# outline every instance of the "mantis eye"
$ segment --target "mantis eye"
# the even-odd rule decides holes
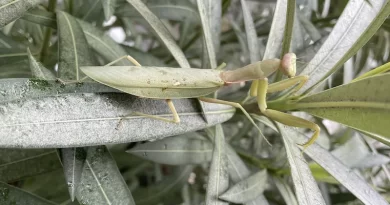
[[[280,66],[280,68],[284,75],[285,75],[291,78],[292,77],[294,77],[296,73],[296,57],[295,53],[288,53],[283,56]]]

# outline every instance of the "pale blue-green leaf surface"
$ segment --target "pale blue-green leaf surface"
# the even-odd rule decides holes
[[[215,126],[213,157],[210,165],[210,169],[209,174],[207,187],[206,200],[205,200],[207,205],[227,205],[228,203],[219,199],[219,196],[227,190],[229,185],[228,165],[227,158],[225,150],[225,139],[222,127],[220,124]]]
[[[362,177],[358,175],[351,169],[347,167],[329,152],[320,146],[315,143],[305,149],[305,153],[312,159],[316,162],[328,172],[338,181],[353,194],[365,204],[370,205],[386,205],[388,204],[385,199],[368,184]],[[300,143],[308,139],[304,134],[294,129],[289,127],[283,128],[289,133],[288,137],[296,143]]]
[[[0,28],[17,19],[24,15],[25,12],[29,9],[34,7],[43,2],[45,2],[42,0],[4,0],[0,2]]]
[[[18,204],[16,205],[23,204],[46,205],[54,205],[56,204],[45,199],[25,191],[14,186],[12,186],[3,182],[0,182],[0,203],[3,204]]]
[[[390,13],[390,4],[388,0],[382,0],[372,1],[372,6],[365,1],[359,0],[357,1],[350,1],[347,5],[332,31],[332,32],[312,60],[308,63],[306,68],[299,75],[309,75],[310,77],[308,81],[299,92],[306,94],[316,87],[339,68],[363,46],[376,32]]]
[[[76,192],[76,197],[81,204],[86,204],[90,205],[99,204],[106,204],[113,205],[118,204],[135,205],[134,200],[127,185],[123,179],[114,159],[113,159],[106,146],[102,145],[102,146],[89,147],[87,153],[87,158],[85,162],[80,184]]]
[[[57,18],[59,37],[59,63],[58,67],[59,73],[59,77],[64,80],[80,80],[84,75],[79,69],[80,66],[94,65],[97,64],[93,61],[93,57],[90,52],[88,44],[82,29],[79,24],[74,17],[62,11],[57,11]]]
[[[0,149],[0,181],[9,182],[21,180],[29,177],[53,171],[61,168],[61,164],[58,159],[56,151],[52,149]]]
[[[294,186],[295,187],[295,191],[298,201],[300,205],[325,205],[325,202],[322,196],[317,184],[312,175],[309,167],[307,163],[296,144],[289,139],[290,135],[289,130],[285,129],[284,125],[278,123],[279,130],[282,136],[283,141],[286,149],[288,162],[289,162]]]
[[[59,149],[60,158],[63,166],[64,173],[70,196],[71,200],[74,201],[75,197],[76,191],[78,188],[81,181],[81,177],[84,166],[84,163],[86,159],[87,154],[85,148],[79,147],[81,148],[67,148]]]
[[[189,63],[180,47],[178,46],[170,33],[155,14],[152,13],[144,3],[140,0],[127,0],[142,16],[149,24],[157,34],[157,35],[168,49],[181,67],[185,68],[189,68],[190,67]]]
[[[67,94],[47,96],[38,98],[24,98],[23,94],[34,88],[27,84],[20,87],[14,87],[10,90],[2,91],[6,97],[9,93],[20,94],[13,97],[18,100],[0,102],[0,147],[46,148],[53,147],[57,148],[74,147],[124,143],[135,141],[153,140],[197,130],[223,122],[231,118],[235,111],[231,106],[209,103],[204,103],[208,124],[202,116],[199,107],[198,101],[189,99],[172,100],[181,119],[181,124],[171,123],[136,115],[128,115],[134,112],[139,112],[169,118],[173,116],[165,101],[140,98],[126,94],[118,93],[84,94]],[[120,122],[122,116],[129,116],[125,119]],[[19,89],[27,87],[26,91]]]
[[[212,146],[211,142],[205,139],[200,135],[196,133],[187,133],[189,134],[180,135],[172,137],[168,137],[163,139],[138,145],[127,152],[148,160],[150,160],[157,163],[173,165],[199,164],[211,161],[212,153]]]
[[[267,174],[266,170],[262,170],[247,178],[237,183],[228,189],[226,192],[219,196],[219,198],[224,200],[227,201],[235,203],[245,203],[255,199],[261,195],[266,187],[267,179]]]

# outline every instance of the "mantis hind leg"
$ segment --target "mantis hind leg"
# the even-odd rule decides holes
[[[229,105],[234,107],[240,109],[249,120],[256,128],[259,132],[259,133],[265,140],[269,145],[271,145],[269,141],[266,139],[261,130],[244,108],[239,103],[226,101],[213,98],[201,97],[197,98],[201,101],[213,103],[220,104]]]
[[[320,127],[316,124],[310,121],[289,114],[274,110],[267,109],[266,96],[267,92],[275,92],[280,91],[298,84],[291,92],[295,92],[301,88],[308,79],[308,76],[298,76],[285,80],[269,85],[268,84],[268,80],[267,78],[259,80],[256,84],[255,90],[250,93],[256,93],[258,105],[261,113],[268,117],[285,125],[304,128],[308,128],[314,131],[313,135],[311,137],[306,143],[300,144],[304,149],[313,144],[318,137],[320,132]]]
[[[134,112],[128,115],[121,117],[116,128],[117,130],[121,126],[122,122],[125,118],[130,117],[135,115],[142,116],[153,119],[155,119],[167,122],[176,123],[180,123],[180,118],[173,103],[171,99],[166,99],[168,106],[173,115],[173,119],[170,119],[153,115],[147,114],[140,112]]]
[[[124,59],[126,59],[136,66],[141,66],[141,64],[131,56],[129,55],[125,55],[127,56],[123,56],[105,65],[106,66],[110,66]]]

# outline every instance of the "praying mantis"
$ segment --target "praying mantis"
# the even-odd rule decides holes
[[[165,99],[173,115],[173,119],[169,119],[157,116],[140,113],[133,113],[143,116],[174,123],[180,123],[180,118],[171,99],[190,98],[197,98],[201,101],[213,103],[229,105],[240,109],[255,127],[259,130],[260,129],[247,112],[239,103],[204,97],[224,86],[245,81],[253,81],[250,90],[250,95],[256,98],[261,113],[266,116],[285,125],[311,129],[314,133],[308,141],[300,145],[305,148],[314,143],[320,133],[320,129],[318,125],[312,122],[289,114],[274,110],[267,109],[266,97],[267,93],[277,92],[294,86],[293,92],[297,91],[308,81],[308,76],[295,76],[296,70],[296,55],[293,53],[286,53],[281,60],[279,59],[270,59],[261,61],[230,71],[225,71],[221,70],[224,64],[215,69],[177,68],[155,67],[149,67],[141,66],[135,59],[130,56],[124,56],[104,66],[85,66],[80,68],[88,77],[98,82],[126,93],[145,98]],[[279,69],[290,78],[269,85],[267,77]],[[136,66],[110,66],[125,58]]]

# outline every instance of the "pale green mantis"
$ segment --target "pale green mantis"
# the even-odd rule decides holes
[[[158,67],[145,67],[140,65],[135,59],[130,56],[124,56],[104,66],[91,66],[81,67],[81,69],[87,76],[98,82],[136,96],[147,98],[161,99],[165,99],[173,115],[173,119],[168,119],[142,113],[133,113],[135,114],[170,122],[179,123],[180,118],[171,99],[190,98],[197,98],[201,101],[229,105],[240,109],[257,129],[260,130],[257,125],[243,107],[238,103],[211,98],[203,97],[214,92],[223,86],[240,82],[254,80],[250,89],[250,95],[257,98],[258,106],[262,114],[274,120],[287,125],[297,127],[308,128],[314,131],[312,137],[305,143],[301,145],[305,148],[314,143],[319,134],[320,130],[319,126],[312,122],[289,114],[274,110],[267,109],[266,97],[267,93],[278,92],[294,86],[293,93],[301,88],[308,79],[308,76],[295,76],[296,68],[296,56],[292,53],[288,53],[281,59],[271,59],[257,62],[232,71],[223,71],[219,69],[174,68]],[[269,85],[267,77],[276,71],[279,68],[282,72],[289,77],[288,79]],[[125,58],[131,62],[136,66],[110,66]]]

